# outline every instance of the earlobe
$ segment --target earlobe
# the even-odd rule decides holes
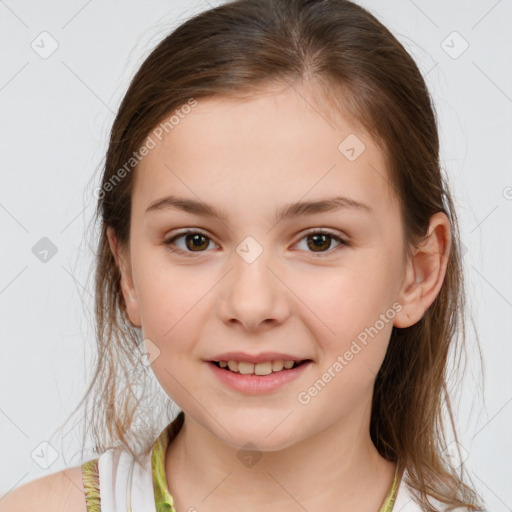
[[[133,326],[140,327],[141,323],[137,297],[132,277],[129,256],[126,256],[119,244],[112,227],[108,225],[107,230],[107,236],[112,253],[121,274],[121,287],[128,317]]]
[[[401,311],[395,316],[394,325],[400,328],[408,327],[418,322],[424,315],[426,311],[434,301],[440,290],[444,281],[451,247],[451,232],[449,218],[442,212],[438,212],[431,217],[427,235],[415,250],[414,255],[407,261],[403,283],[398,300],[403,307]]]

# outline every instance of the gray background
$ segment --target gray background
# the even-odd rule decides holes
[[[0,82],[1,142],[0,231],[2,235],[0,275],[1,354],[0,371],[0,493],[44,475],[81,462],[77,455],[81,443],[76,433],[81,418],[68,425],[55,442],[54,430],[68,417],[83,392],[94,345],[91,309],[93,288],[89,273],[92,249],[83,238],[95,206],[93,190],[97,183],[112,121],[131,77],[146,55],[177,24],[194,13],[222,2],[190,1],[31,1],[0,0]],[[512,0],[452,1],[400,0],[360,1],[396,35],[417,61],[433,95],[439,117],[442,162],[448,174],[460,219],[470,306],[475,316],[485,364],[485,385],[482,391],[473,332],[469,330],[469,363],[456,418],[469,474],[487,501],[489,511],[512,511],[512,444],[510,433],[512,422],[512,347],[509,323],[512,314],[512,167],[509,150],[512,139]],[[41,467],[32,455],[46,450],[48,461],[55,450],[55,459],[48,468]],[[40,53],[51,51],[51,44],[59,44],[55,52],[43,59]],[[44,248],[49,249],[45,262],[35,255]],[[61,441],[67,443],[65,451],[57,444]]]

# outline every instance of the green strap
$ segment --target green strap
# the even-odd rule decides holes
[[[165,461],[165,451],[169,441],[169,435],[166,428],[158,438],[152,450],[152,466],[154,489],[156,512],[176,512],[174,505],[174,500],[167,487],[164,463]]]
[[[379,512],[392,512],[396,497],[397,493],[398,485],[399,481],[398,476],[398,462],[396,466],[394,479],[390,490],[387,495],[385,500]]]
[[[98,462],[98,458],[96,458],[83,463],[81,467],[82,469],[82,478],[84,489],[87,508],[87,512],[101,512],[100,488],[99,481]]]

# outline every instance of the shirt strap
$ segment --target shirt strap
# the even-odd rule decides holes
[[[84,462],[81,466],[82,472],[82,478],[87,508],[87,512],[101,512],[100,487],[99,481],[98,458]]]
[[[392,485],[381,508],[380,508],[379,512],[392,512],[396,497],[397,493],[398,485],[399,481],[398,476],[398,462],[395,469],[395,473]]]

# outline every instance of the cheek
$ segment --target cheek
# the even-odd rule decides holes
[[[166,257],[164,251],[156,250],[145,260],[141,257],[137,267],[138,273],[134,278],[138,284],[137,289],[138,301],[141,318],[143,336],[156,346],[159,356],[151,365],[161,383],[162,378],[172,384],[172,378],[167,372],[179,376],[190,361],[195,358],[195,344],[201,337],[201,328],[206,322],[208,296],[215,284],[215,280],[205,272],[200,273],[192,266],[173,266]]]
[[[200,273],[192,267],[174,265],[166,258],[164,250],[157,249],[152,259],[141,262],[138,267],[139,271],[136,277],[138,285],[137,289],[143,332],[148,338],[155,337],[161,344],[181,337],[179,333],[184,330],[190,333],[201,307],[201,298],[205,296],[214,284],[208,276]]]
[[[195,358],[196,343],[200,338],[200,329],[204,322],[204,306],[200,299],[207,291],[194,279],[185,277],[182,272],[168,270],[158,274],[148,273],[144,281],[141,299],[141,316],[143,335],[154,344],[157,356],[151,363],[152,371],[164,391],[182,409],[190,400],[190,395],[200,396],[201,390],[200,385],[191,374],[191,370],[198,366],[191,366],[191,359]]]
[[[311,311],[306,317],[313,318],[323,326],[322,330],[330,337],[337,339],[343,339],[352,337],[365,327],[371,325],[391,306],[393,297],[393,275],[387,264],[378,265],[373,262],[363,260],[356,264],[347,264],[337,269],[322,269],[321,273],[302,274],[294,289],[304,305],[305,310]]]
[[[372,255],[369,250],[366,257],[358,256],[357,260],[345,260],[343,267],[336,269],[322,269],[322,273],[310,274],[302,278],[296,294],[302,299],[302,319],[316,339],[325,369],[331,368],[330,372],[345,373],[345,379],[357,381],[361,378],[370,380],[374,378],[384,358],[396,311],[392,308],[394,288],[395,271],[392,267],[391,254],[385,260],[376,253]],[[339,366],[333,367],[338,359],[338,355],[342,357],[343,372],[336,372]],[[364,369],[363,376],[360,369]]]

